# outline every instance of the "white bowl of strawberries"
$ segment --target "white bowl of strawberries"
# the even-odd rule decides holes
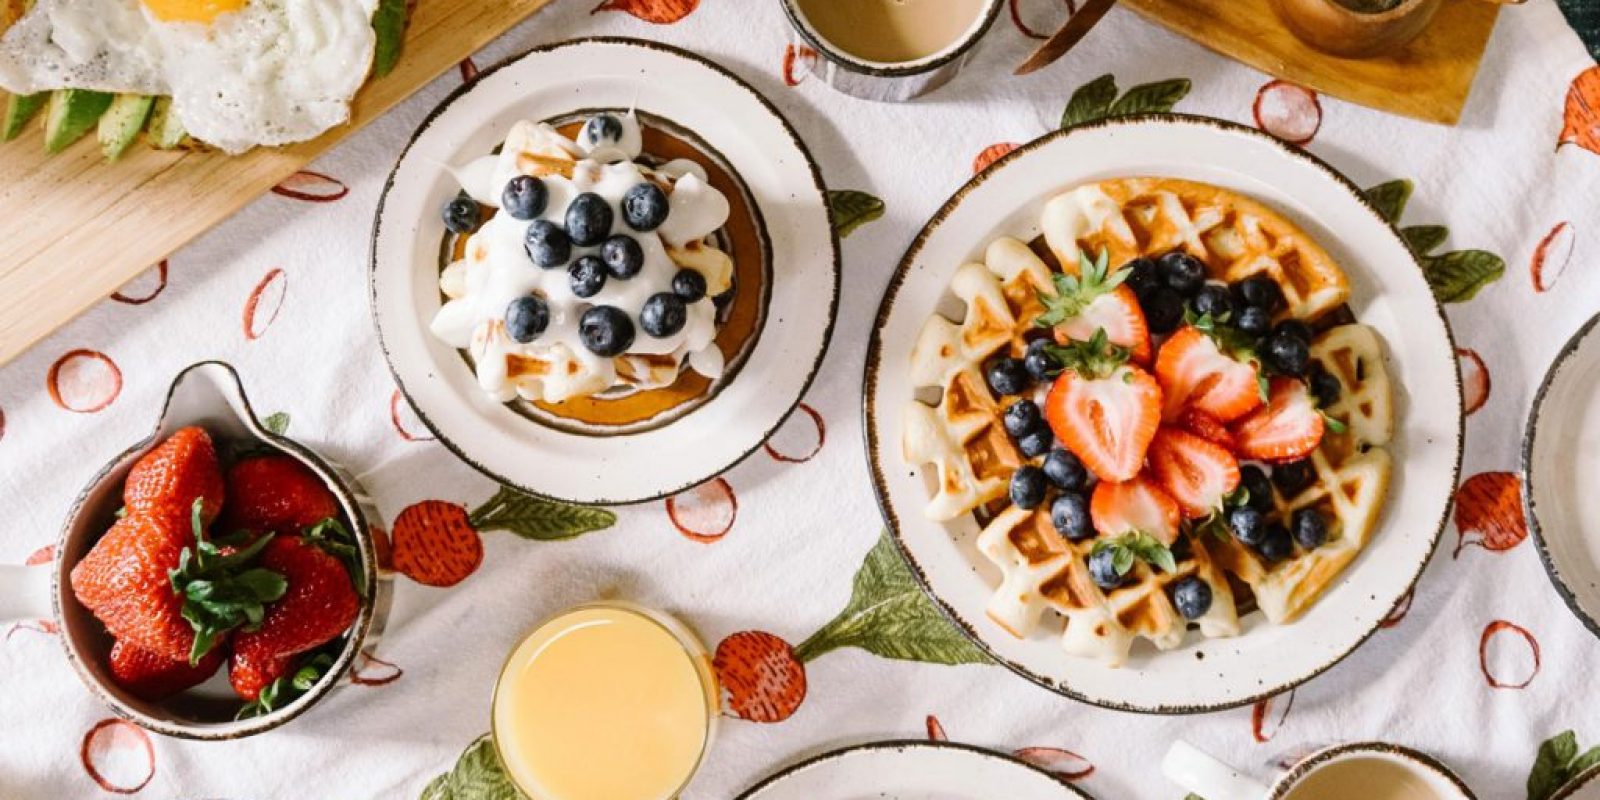
[[[0,586],[0,617],[54,616],[69,658],[87,687],[121,716],[154,732],[192,739],[233,739],[270,730],[298,716],[338,684],[358,653],[375,643],[389,604],[390,582],[380,577],[369,520],[378,518],[349,476],[311,451],[271,431],[255,418],[233,368],[215,361],[190,366],[175,379],[153,434],[116,458],[91,480],[67,516],[52,569],[10,568]]]

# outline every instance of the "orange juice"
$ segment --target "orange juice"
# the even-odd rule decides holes
[[[533,800],[667,800],[681,791],[698,766],[715,730],[718,691],[706,650],[680,622],[636,606],[610,603],[578,607],[541,625],[512,651],[496,686],[492,712],[493,741],[509,776]]]

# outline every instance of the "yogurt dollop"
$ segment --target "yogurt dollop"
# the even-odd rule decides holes
[[[646,390],[671,384],[684,364],[710,379],[720,377],[725,361],[715,342],[717,323],[713,298],[732,287],[733,260],[707,239],[729,220],[729,200],[709,183],[701,166],[681,159],[654,168],[641,162],[642,135],[636,115],[603,115],[588,121],[575,142],[546,123],[524,121],[514,124],[499,155],[487,155],[451,171],[466,194],[483,205],[499,208],[508,182],[525,175],[541,180],[547,193],[546,205],[534,219],[519,219],[501,210],[467,238],[464,256],[441,272],[440,288],[449,299],[431,321],[430,330],[438,339],[471,355],[480,387],[501,402],[519,398],[555,403],[604,391],[620,384]],[[583,256],[599,255],[602,247],[573,245],[567,262],[549,269],[535,264],[525,246],[529,226],[541,219],[564,227],[568,206],[581,193],[597,194],[612,209],[612,234],[633,237],[643,254],[642,268],[628,279],[611,274],[597,293],[585,298],[575,295],[567,267]],[[641,312],[652,295],[673,292],[674,278],[685,269],[697,271],[706,280],[705,296],[685,302],[686,321],[682,328],[666,336],[651,336],[640,321]],[[621,309],[636,330],[631,346],[612,358],[586,348],[578,326],[585,312],[600,305]],[[626,220],[621,203],[629,190],[642,183],[652,183],[668,197],[667,219],[651,231],[635,231]],[[517,341],[507,329],[506,310],[514,301],[533,295],[549,309],[547,326],[528,342]]]

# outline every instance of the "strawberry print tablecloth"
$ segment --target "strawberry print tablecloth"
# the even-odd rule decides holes
[[[1379,737],[1419,747],[1455,766],[1483,798],[1543,798],[1580,765],[1600,759],[1599,644],[1561,604],[1528,541],[1518,498],[1517,451],[1532,390],[1564,338],[1600,307],[1600,85],[1596,5],[1536,0],[1504,11],[1461,125],[1450,129],[1385,115],[1274,80],[1117,9],[1061,63],[1022,79],[1010,69],[1069,13],[1072,0],[1014,0],[957,81],[911,105],[880,105],[844,97],[806,75],[816,54],[794,45],[776,0],[560,0],[283,185],[0,370],[0,562],[46,562],[63,512],[91,471],[151,426],[168,381],[184,364],[215,357],[237,365],[257,408],[358,473],[378,499],[400,573],[389,633],[338,692],[288,727],[244,742],[198,743],[156,737],[115,719],[78,684],[45,620],[0,630],[0,797],[315,798],[513,798],[485,742],[491,682],[518,634],[554,610],[602,595],[628,598],[681,615],[714,647],[728,699],[719,741],[685,798],[728,798],[783,764],[836,746],[876,739],[932,736],[1017,752],[1101,798],[1182,798],[1153,766],[1180,736],[1257,772],[1321,744]],[[1112,112],[1090,98],[1113,93],[1142,110],[1171,108],[1248,123],[1305,146],[1372,190],[1415,245],[1455,328],[1471,417],[1454,521],[1419,586],[1366,645],[1319,679],[1248,708],[1177,719],[1132,715],[1072,703],[990,664],[932,611],[883,535],[861,452],[858,378],[876,302],[898,258],[922,222],[975,168],[1063,122]],[[603,512],[561,507],[526,498],[473,472],[428,436],[397,392],[376,343],[367,308],[366,257],[371,219],[386,172],[422,116],[477,68],[536,45],[595,33],[653,38],[705,53],[755,85],[786,113],[818,157],[843,231],[845,293],[830,354],[804,405],[764,450],[718,479],[664,502]]]

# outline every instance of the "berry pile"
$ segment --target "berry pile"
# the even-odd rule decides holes
[[[240,714],[263,713],[301,693],[322,674],[298,680],[317,657],[305,655],[339,638],[355,620],[364,583],[352,538],[341,522],[339,504],[322,480],[296,460],[285,455],[259,455],[240,459],[224,472],[215,445],[206,430],[190,426],[178,431],[135,464],[125,482],[121,516],[70,573],[75,597],[100,620],[113,639],[108,671],[119,686],[143,700],[158,701],[206,681],[228,659],[230,683],[247,705]]]
[[[1333,534],[1326,516],[1313,507],[1296,509],[1284,522],[1271,521],[1279,497],[1290,498],[1315,480],[1308,458],[1329,431],[1343,428],[1321,410],[1341,395],[1340,381],[1310,357],[1311,327],[1291,318],[1272,324],[1284,301],[1278,286],[1263,275],[1230,285],[1208,281],[1203,263],[1179,250],[1155,259],[1138,258],[1111,272],[1104,251],[1094,263],[1082,255],[1076,275],[1054,274],[1055,293],[1040,293],[1039,331],[1019,357],[1005,355],[986,362],[983,374],[990,390],[1004,402],[1003,426],[1028,462],[1014,472],[1009,487],[1010,502],[1023,509],[1048,507],[1051,524],[1069,542],[1097,539],[1087,564],[1091,578],[1105,591],[1124,585],[1136,558],[1173,572],[1174,553],[1190,545],[1179,537],[1184,529],[1234,537],[1270,565],[1321,546]],[[1178,613],[1192,620],[1207,614],[1213,589],[1192,575],[1174,582],[1168,590]]]

